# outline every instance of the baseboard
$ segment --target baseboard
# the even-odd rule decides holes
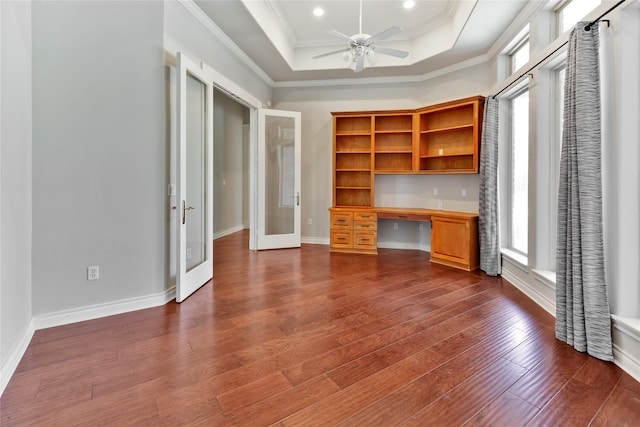
[[[1,396],[9,382],[28,347],[35,331],[34,324],[33,325],[33,318],[29,323],[21,339],[14,346],[8,354],[7,360],[2,363],[0,367],[0,396]]]
[[[163,305],[175,298],[175,287],[164,292],[140,297],[121,300],[113,302],[88,306],[55,312],[43,315],[33,317],[32,322],[35,330],[47,328],[109,316]]]
[[[614,356],[614,362],[638,381],[640,381],[640,319],[635,319],[627,318],[615,315],[612,315],[612,320],[614,344],[613,346]]]
[[[310,244],[327,245],[327,247],[330,243],[329,239],[325,238],[306,237],[302,236],[304,237],[301,237],[301,243],[306,244]]]
[[[213,240],[215,240],[226,236],[243,230],[246,228],[248,228],[243,225],[239,225],[222,231],[217,232],[213,234]]]
[[[507,269],[505,269],[504,263],[503,265],[501,277],[507,281],[526,295],[540,306],[546,311],[555,317],[555,301],[551,301],[533,287],[513,274]]]

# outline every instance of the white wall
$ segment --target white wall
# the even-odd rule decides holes
[[[329,216],[328,209],[332,204],[332,112],[343,111],[412,109],[443,102],[487,93],[494,81],[489,62],[464,69],[439,77],[416,83],[355,85],[347,86],[273,88],[273,104],[276,109],[298,111],[302,112],[302,188],[301,197],[302,209],[302,241],[329,244]],[[433,175],[415,176],[376,176],[376,205],[400,203],[420,207],[437,206],[437,201],[443,201],[444,208],[477,211],[478,175],[442,176]],[[384,247],[415,247],[425,250],[429,248],[429,229],[424,227],[420,231],[418,223],[402,222],[395,231],[391,222],[381,221],[379,225],[379,246]],[[396,191],[401,187],[408,196],[398,201]],[[467,198],[462,198],[460,190],[468,187]],[[438,197],[433,196],[433,190],[436,186],[439,191]],[[313,225],[307,225],[310,218]]]
[[[228,233],[228,232],[244,228],[244,222],[245,204],[245,200],[249,197],[244,193],[249,187],[245,185],[248,178],[247,162],[244,157],[249,155],[243,137],[243,124],[248,113],[247,108],[217,90],[214,95],[214,211],[213,226],[214,236]]]
[[[152,295],[161,295],[168,289],[165,271],[168,242],[165,230],[166,150],[164,133],[163,32],[163,4],[158,2],[79,2],[33,2],[33,315],[45,315]],[[88,282],[86,268],[92,265],[100,266],[100,280]]]
[[[31,272],[32,254],[32,134],[31,125],[32,121],[31,82],[32,70],[31,47],[31,4],[26,2],[0,2],[0,186],[0,367],[0,394],[6,385],[33,333],[31,324],[32,308]]]

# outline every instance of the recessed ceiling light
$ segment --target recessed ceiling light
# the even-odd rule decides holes
[[[415,5],[415,1],[413,0],[406,0],[403,4],[404,8],[406,9],[410,9],[414,7]]]
[[[313,12],[314,15],[319,17],[324,15],[324,10],[322,8],[318,7],[314,9]]]

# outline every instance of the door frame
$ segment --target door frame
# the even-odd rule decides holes
[[[257,202],[258,192],[258,175],[257,171],[258,165],[258,110],[265,107],[262,101],[240,86],[203,62],[202,61],[201,66],[211,77],[214,88],[228,96],[249,109],[249,208],[249,227],[250,231],[249,244],[249,249],[256,250],[257,245],[258,204]]]

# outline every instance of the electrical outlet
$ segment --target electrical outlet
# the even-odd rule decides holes
[[[186,259],[191,259],[192,257],[192,250],[191,248],[187,248],[186,251]]]
[[[309,218],[307,222],[308,225],[312,225],[313,223],[313,222],[312,218]]]
[[[441,210],[443,209],[443,203],[444,202],[440,201],[438,203],[438,209]]]
[[[467,190],[465,189],[461,189],[461,197],[466,198],[467,196]]]
[[[98,280],[99,278],[99,266],[91,266],[87,267],[87,280],[91,281],[94,280]]]
[[[438,194],[438,188],[433,188],[433,195],[437,196]]]
[[[394,230],[397,230],[398,228],[398,224],[396,221],[393,226]]]

